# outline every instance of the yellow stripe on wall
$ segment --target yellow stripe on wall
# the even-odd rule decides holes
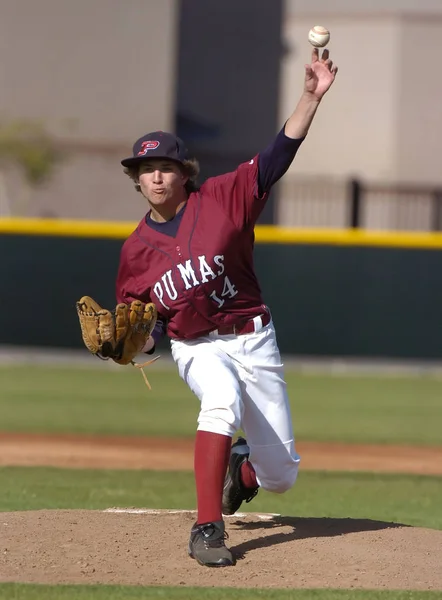
[[[434,249],[442,249],[442,233],[420,232],[381,231],[357,229],[319,229],[289,228],[270,226],[258,226],[256,230],[256,239],[259,243],[288,244],[332,245],[341,246],[368,246]]]
[[[420,232],[403,232],[343,229],[321,229],[289,228],[266,225],[258,225],[255,229],[256,243],[267,244],[279,244],[294,245],[299,244],[345,246],[366,246],[433,249],[442,249],[442,233]],[[130,235],[137,226],[137,222],[112,222],[26,218],[13,218],[0,218],[0,234],[90,238],[125,239]]]
[[[72,220],[42,219],[0,218],[0,234],[71,237],[93,238],[124,239],[129,236],[136,227],[138,223],[126,222],[111,222]]]

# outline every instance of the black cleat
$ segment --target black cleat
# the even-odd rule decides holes
[[[249,502],[257,495],[259,487],[251,488],[246,488],[243,484],[241,478],[241,467],[244,462],[248,460],[250,450],[245,439],[240,436],[237,441],[232,445],[228,471],[225,478],[222,502],[222,511],[224,515],[231,515],[237,512],[243,501]]]
[[[211,567],[218,567],[233,566],[236,562],[231,552],[225,545],[225,539],[228,537],[225,531],[224,521],[216,521],[216,522],[201,524],[195,524],[192,528],[189,543],[189,555],[196,560],[201,565]]]

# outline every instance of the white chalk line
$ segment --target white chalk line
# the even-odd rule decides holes
[[[170,509],[149,509],[127,508],[115,508],[109,508],[104,510],[105,513],[124,514],[143,514],[158,515],[181,514],[196,515],[196,510]],[[264,521],[271,521],[276,517],[280,517],[281,515],[277,513],[248,513],[238,512],[232,515],[224,515],[224,518],[241,518],[252,517]]]

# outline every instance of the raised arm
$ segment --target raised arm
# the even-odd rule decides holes
[[[306,136],[322,97],[332,84],[337,72],[337,67],[333,67],[328,50],[324,50],[320,59],[317,48],[312,53],[312,63],[305,66],[304,90],[295,110],[283,128],[272,142],[259,156],[258,187],[259,198],[266,192],[270,191],[271,187],[284,175],[290,166],[303,140]]]
[[[319,52],[316,47],[312,52],[312,60],[310,64],[305,65],[305,75],[303,92],[293,113],[286,123],[284,132],[287,137],[295,139],[304,138],[307,134],[318,107],[323,97],[333,83],[338,70],[329,57],[329,51],[326,49],[322,51],[321,57],[319,57]]]

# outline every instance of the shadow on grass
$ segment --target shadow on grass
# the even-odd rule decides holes
[[[268,529],[269,535],[262,536],[234,546],[230,548],[237,559],[244,558],[247,553],[254,550],[303,539],[312,538],[322,538],[339,536],[357,532],[374,531],[410,526],[399,523],[388,522],[365,519],[341,518],[309,518],[276,516],[269,521],[245,522],[240,519],[231,522],[231,526],[244,531]],[[288,532],[277,530],[282,527],[292,529]]]

